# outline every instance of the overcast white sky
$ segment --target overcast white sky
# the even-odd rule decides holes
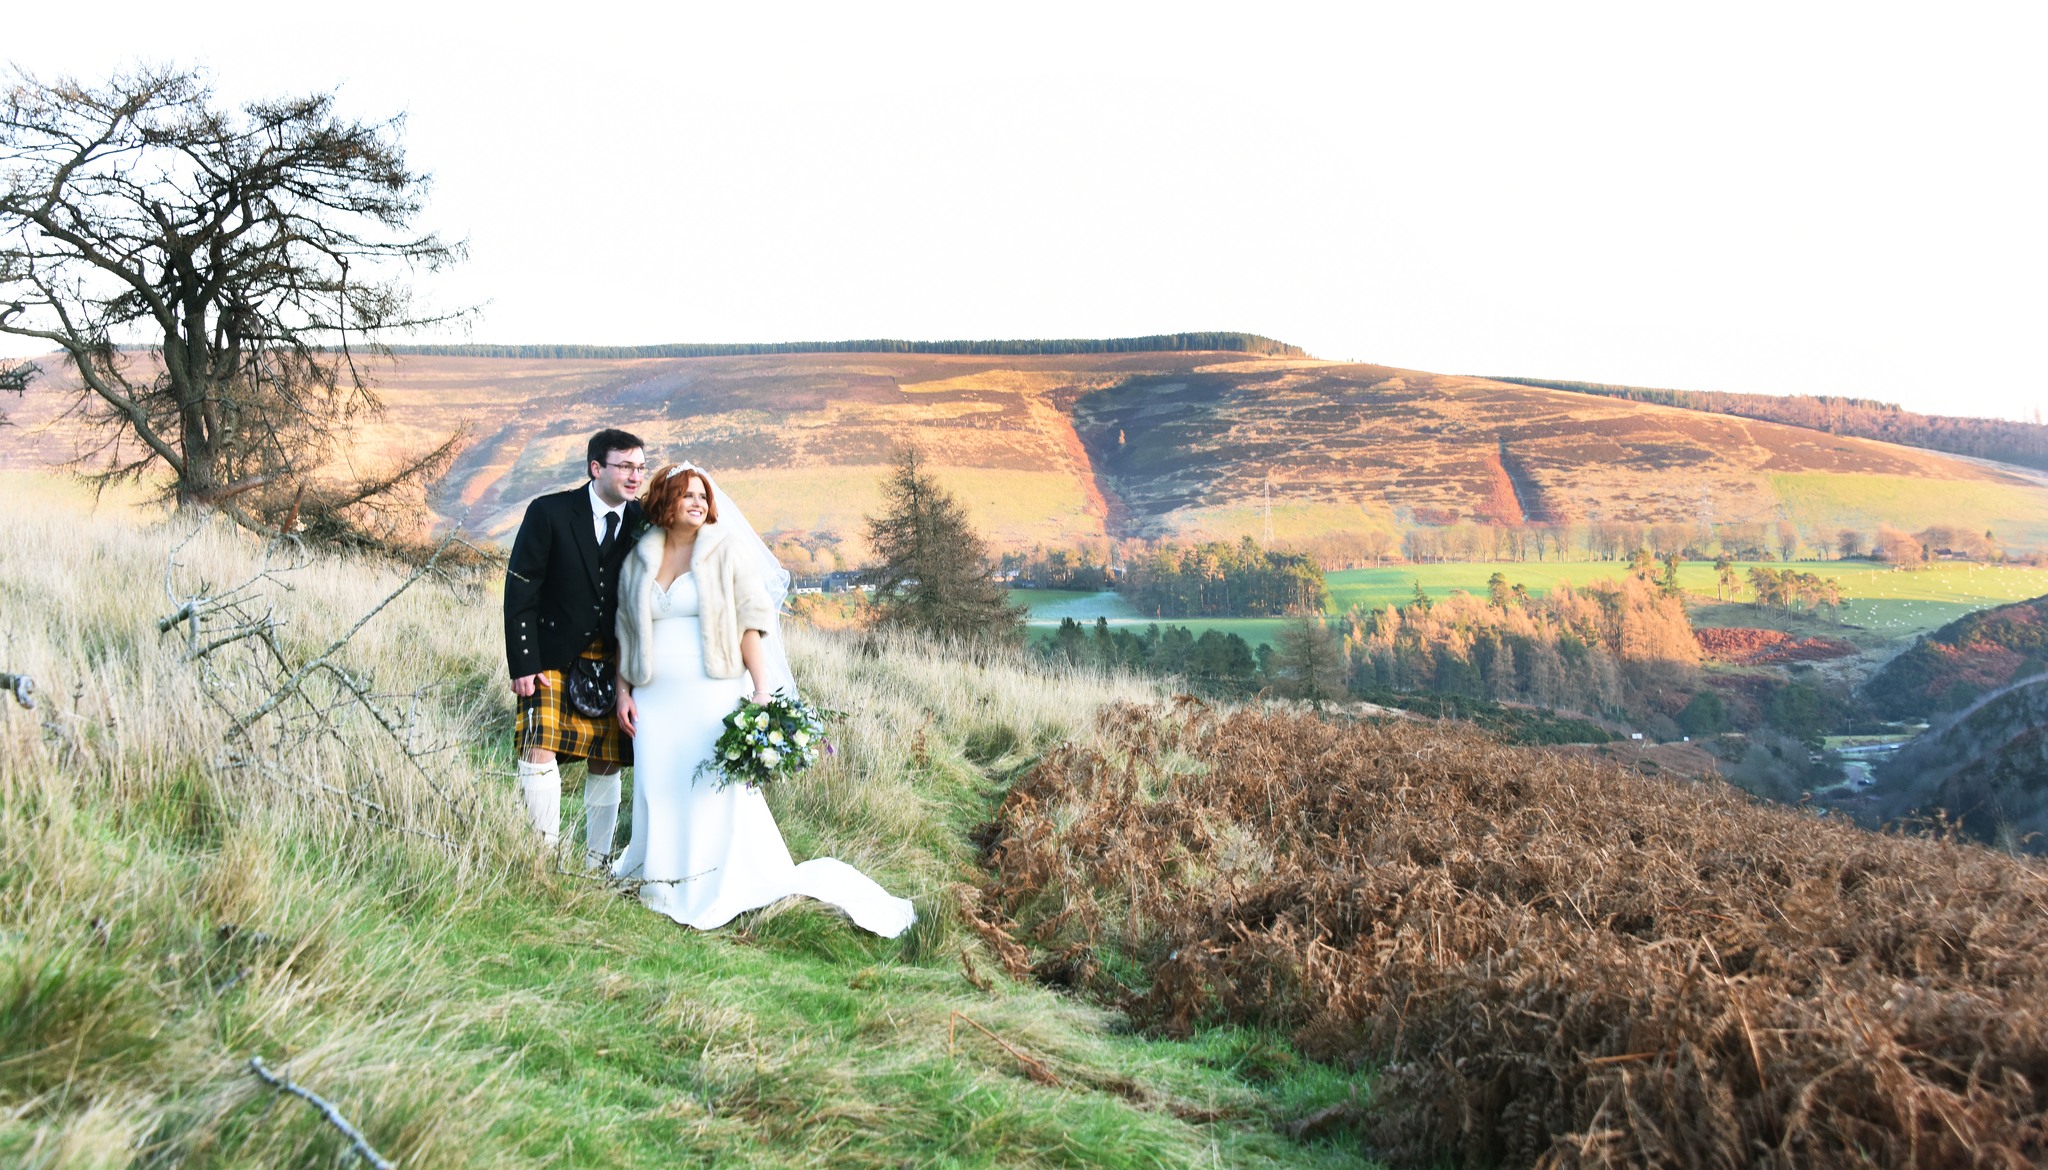
[[[590,343],[1107,336],[1204,329],[1259,331],[1327,356],[1457,373],[1502,373],[1704,389],[1859,394],[1930,411],[2028,417],[2048,406],[2047,299],[2047,9],[2039,5],[1619,4],[1272,4],[569,4],[458,13],[425,1],[283,5],[94,3],[87,35],[70,5],[11,5],[0,57],[45,77],[99,78],[136,60],[206,66],[223,97],[340,88],[344,113],[371,118],[405,110],[411,161],[434,174],[432,225],[470,242],[471,260],[424,288],[441,303],[489,302],[467,341]]]

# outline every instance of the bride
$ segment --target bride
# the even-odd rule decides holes
[[[776,688],[795,694],[778,628],[777,607],[789,579],[740,511],[703,470],[684,462],[657,471],[641,503],[650,528],[627,558],[620,575],[618,621],[619,659],[618,719],[634,743],[633,804],[630,844],[614,867],[616,877],[641,879],[640,898],[651,908],[695,929],[714,929],[741,913],[799,893],[839,906],[861,927],[888,938],[899,935],[916,920],[912,906],[846,863],[826,857],[795,865],[761,792],[697,769],[710,757],[724,720],[747,695],[764,702]]]

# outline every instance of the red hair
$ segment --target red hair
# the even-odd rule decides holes
[[[682,500],[691,480],[702,483],[707,502],[706,524],[716,523],[718,519],[716,497],[708,478],[699,469],[671,464],[663,467],[653,475],[650,485],[641,496],[642,513],[650,523],[665,529],[672,528],[680,520]]]

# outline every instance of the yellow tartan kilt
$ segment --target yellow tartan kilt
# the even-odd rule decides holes
[[[632,743],[618,723],[615,714],[596,719],[580,714],[568,702],[564,671],[543,671],[546,686],[537,685],[534,696],[514,699],[518,705],[514,750],[521,752],[531,748],[553,752],[559,761],[582,759],[594,764],[632,765]],[[608,657],[600,640],[584,650],[579,657],[603,661]]]

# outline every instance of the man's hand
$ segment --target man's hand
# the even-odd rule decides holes
[[[510,681],[514,694],[521,698],[532,697],[536,691],[536,686],[543,687],[552,687],[544,672],[531,675],[515,677]]]
[[[617,693],[616,700],[617,718],[621,727],[629,737],[635,737],[637,729],[637,706],[630,692],[621,686]]]

